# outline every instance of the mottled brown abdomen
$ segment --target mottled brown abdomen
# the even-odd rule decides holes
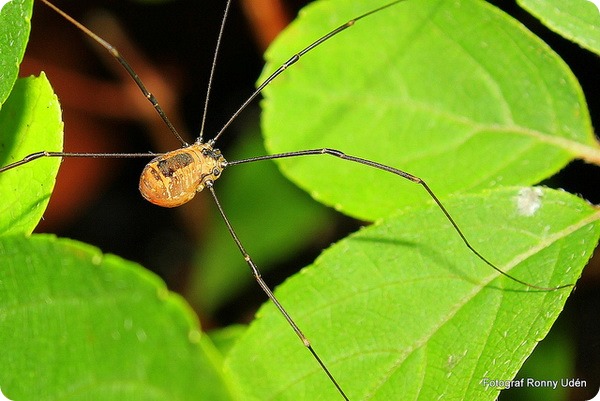
[[[177,207],[189,201],[206,186],[207,182],[216,180],[225,166],[226,162],[219,150],[206,143],[196,143],[188,147],[176,150],[155,158],[148,163],[141,174],[139,188],[143,197],[152,203],[164,207]]]

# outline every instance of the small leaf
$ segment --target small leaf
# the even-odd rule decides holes
[[[139,266],[112,255],[103,255],[96,249],[88,245],[47,235],[35,235],[30,238],[15,236],[0,239],[0,341],[3,351],[0,355],[0,365],[7,368],[0,370],[0,385],[8,398],[20,400],[230,400],[220,375],[220,356],[206,336],[201,333],[195,315],[179,296],[169,292],[158,278]]]
[[[28,39],[31,26],[30,23],[32,12],[33,0],[13,0],[7,2],[4,6],[0,8],[0,110],[8,97],[17,78],[20,64],[23,58]]]
[[[24,157],[41,149],[57,151],[62,150],[62,139],[63,127],[59,102],[43,72],[39,78],[31,77],[18,80],[9,98],[0,112],[0,167],[20,160]],[[59,158],[44,158],[4,172],[0,176],[0,234],[31,233],[38,223],[46,207],[53,189],[60,162]]]
[[[588,0],[572,0],[568,1],[554,0],[518,0],[519,5],[536,17],[549,28],[562,36],[599,55],[600,55],[600,11],[598,8],[598,3]]]
[[[539,341],[543,339],[561,310],[572,289],[541,291],[526,287],[498,274],[468,251],[436,206],[429,205],[411,208],[377,223],[341,241],[323,253],[315,263],[284,283],[275,293],[304,332],[351,400],[433,400],[441,398],[470,401],[494,400],[500,390],[482,385],[482,379],[511,379]],[[576,197],[564,192],[540,188],[532,201],[538,203],[533,213],[524,213],[523,198],[532,188],[509,188],[449,199],[446,205],[453,214],[463,216],[458,223],[476,248],[505,271],[525,281],[542,286],[556,286],[577,281],[600,236],[600,212]],[[317,364],[272,305],[267,304],[259,311],[257,319],[228,356],[226,366],[241,382],[246,399],[267,400],[337,400],[339,396]]]
[[[585,101],[579,84],[564,62],[544,43],[512,18],[485,2],[473,0],[447,1],[404,1],[358,21],[351,27],[310,52],[265,89],[263,105],[263,127],[267,149],[272,153],[324,147],[328,147],[408,171],[426,180],[441,198],[450,193],[466,193],[500,185],[531,184],[553,175],[575,157],[600,161],[600,149],[594,137]],[[283,173],[317,199],[355,217],[371,220],[387,215],[402,206],[426,201],[426,194],[391,174],[324,156],[313,156],[280,161]],[[381,1],[344,1],[313,2],[269,50],[265,74],[328,30],[381,5]]]

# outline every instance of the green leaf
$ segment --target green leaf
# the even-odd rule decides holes
[[[230,397],[220,374],[221,358],[206,336],[201,333],[195,315],[178,295],[169,292],[158,278],[139,266],[112,255],[103,255],[96,249],[88,245],[47,235],[35,235],[30,238],[15,236],[0,239],[0,341],[3,351],[0,355],[0,381],[3,393],[12,400],[46,400],[226,400]]]
[[[518,4],[538,19],[549,28],[564,37],[595,53],[600,55],[600,12],[597,4],[589,0],[572,0],[568,1],[554,0],[519,0]]]
[[[324,147],[329,147],[405,170],[426,180],[440,197],[453,193],[466,193],[500,185],[531,184],[553,175],[575,157],[599,162],[600,148],[594,137],[585,101],[579,84],[564,62],[544,43],[513,19],[485,2],[474,0],[449,1],[425,0],[402,2],[358,21],[355,25],[310,52],[267,87],[263,104],[263,127],[267,149],[272,153]],[[358,218],[372,220],[389,214],[400,207],[425,201],[428,195],[388,173],[324,156],[313,156],[279,161],[283,173],[318,200]],[[269,63],[262,78],[290,56],[330,29],[382,4],[379,0],[361,1],[332,0],[312,3],[267,52]]]
[[[39,78],[31,77],[18,80],[10,96],[0,112],[0,167],[15,162],[30,154],[44,150],[62,151],[62,139],[63,127],[59,102],[43,72]],[[53,189],[60,162],[57,158],[43,158],[0,174],[0,215],[0,234],[31,233],[38,223],[47,205]]]
[[[0,110],[6,100],[17,78],[20,64],[23,58],[30,31],[30,21],[32,12],[33,0],[13,0],[6,3],[0,10]]]
[[[541,291],[526,287],[498,274],[467,250],[436,206],[428,205],[410,208],[399,214],[385,219],[341,241],[323,253],[315,263],[284,283],[275,292],[352,400],[433,400],[441,398],[456,400],[494,400],[500,390],[480,384],[484,378],[510,380],[539,341],[543,339],[561,310],[571,290]],[[509,188],[449,199],[447,205],[452,214],[463,216],[458,223],[480,251],[507,272],[528,282],[544,286],[576,283],[600,236],[600,212],[576,197],[564,192],[538,188]],[[226,365],[243,387],[244,399],[267,400],[338,400],[335,389],[272,305],[267,303],[259,312],[256,320],[228,356]]]

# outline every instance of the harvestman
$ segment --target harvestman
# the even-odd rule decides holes
[[[150,153],[79,153],[44,151],[31,154],[21,160],[0,168],[0,173],[44,157],[136,158],[154,157],[146,166],[141,175],[139,186],[142,196],[153,204],[164,207],[176,207],[188,202],[199,192],[207,187],[233,239],[259,285],[283,316],[343,398],[349,400],[344,391],[301,330],[264,281],[258,268],[242,244],[223,209],[213,187],[214,181],[219,178],[225,167],[258,161],[278,159],[310,155],[328,155],[388,172],[399,176],[423,187],[439,208],[468,249],[489,266],[502,275],[525,286],[544,291],[551,291],[571,286],[570,284],[553,287],[543,287],[531,284],[514,277],[503,271],[478,252],[470,243],[445,207],[426,183],[420,178],[398,169],[369,160],[346,154],[338,150],[328,148],[310,149],[255,157],[234,161],[226,161],[215,145],[217,140],[242,111],[256,98],[267,85],[305,54],[334,36],[352,26],[360,20],[397,4],[405,0],[396,0],[352,19],[321,37],[291,57],[263,82],[258,87],[230,118],[212,139],[204,141],[203,132],[210,92],[219,48],[231,0],[227,0],[225,10],[218,37],[210,75],[199,137],[193,144],[186,143],[165,114],[155,97],[147,89],[133,69],[114,47],[68,15],[46,0],[40,0],[70,22],[103,47],[123,66],[175,137],[181,142],[182,148],[164,154]]]

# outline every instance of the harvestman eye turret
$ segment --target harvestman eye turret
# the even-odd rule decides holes
[[[388,172],[396,175],[422,186],[441,211],[457,234],[472,253],[500,274],[525,286],[544,291],[550,291],[572,286],[540,287],[523,281],[503,271],[477,251],[469,242],[449,212],[428,185],[420,178],[398,169],[369,160],[346,154],[338,150],[326,148],[312,149],[262,156],[227,162],[215,145],[217,140],[232,122],[260,93],[273,80],[305,54],[329,39],[352,26],[358,21],[404,1],[396,0],[354,18],[318,39],[291,57],[264,81],[235,112],[214,138],[205,142],[202,135],[216,59],[230,2],[228,0],[220,30],[212,66],[203,114],[201,133],[196,142],[190,145],[185,142],[171,123],[154,96],[150,93],[125,59],[114,47],[46,0],[41,0],[107,50],[125,69],[171,131],[182,144],[182,148],[164,154],[136,153],[118,154],[78,153],[43,151],[29,155],[21,160],[0,168],[0,173],[43,157],[68,157],[141,158],[154,157],[143,170],[138,187],[143,197],[154,204],[164,207],[177,207],[191,200],[197,192],[208,189],[231,235],[258,284],[278,309],[335,387],[343,399],[350,400],[343,388],[343,383],[339,383],[304,334],[261,277],[260,271],[242,244],[224,211],[213,188],[214,181],[220,177],[225,167],[259,161],[314,155],[328,155]]]

